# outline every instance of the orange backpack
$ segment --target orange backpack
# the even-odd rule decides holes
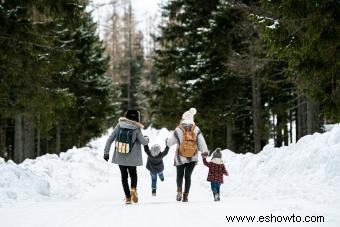
[[[190,130],[186,130],[181,124],[179,127],[182,131],[183,135],[182,139],[182,143],[180,143],[178,150],[179,154],[184,157],[192,157],[196,154],[197,150],[197,137],[194,131],[195,127],[195,125],[192,126]]]

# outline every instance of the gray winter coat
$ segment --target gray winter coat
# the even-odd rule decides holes
[[[113,154],[112,162],[119,165],[128,166],[142,166],[143,164],[141,148],[141,145],[145,145],[148,144],[148,140],[144,138],[143,134],[142,134],[141,130],[143,127],[143,125],[135,121],[130,120],[123,117],[119,119],[119,122],[108,139],[105,146],[104,150],[104,154],[109,154],[110,149],[113,142],[116,138],[115,137],[119,129],[122,128],[133,129],[132,140],[134,144],[130,153],[126,154],[120,153],[115,150]]]

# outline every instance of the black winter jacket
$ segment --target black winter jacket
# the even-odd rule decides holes
[[[167,155],[169,150],[169,148],[167,145],[163,152],[160,153],[155,157],[152,156],[148,145],[144,145],[144,150],[148,156],[146,167],[151,173],[158,173],[163,171],[164,169],[163,157]]]

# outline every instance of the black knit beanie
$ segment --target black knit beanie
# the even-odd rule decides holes
[[[126,118],[133,121],[140,122],[140,112],[136,110],[128,110],[126,113]]]

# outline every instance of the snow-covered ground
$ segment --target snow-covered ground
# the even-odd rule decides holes
[[[206,180],[208,169],[200,161],[193,173],[189,203],[175,202],[176,186],[176,172],[173,163],[174,146],[165,158],[165,181],[158,183],[157,197],[151,197],[151,185],[149,173],[145,167],[138,167],[138,189],[140,200],[138,204],[125,205],[118,167],[101,159],[107,135],[94,140],[86,147],[72,149],[59,155],[45,155],[33,160],[27,160],[20,165],[0,159],[0,227],[42,226],[153,226],[234,226],[321,226],[340,227],[340,126],[336,125],[329,132],[302,137],[296,144],[281,148],[265,147],[261,153],[240,155],[227,150],[223,150],[223,158],[230,175],[221,188],[221,202],[214,202],[209,184]],[[146,129],[143,134],[150,136],[151,144],[159,143],[164,149],[165,139],[171,133],[167,130]],[[255,216],[255,222],[228,222],[226,216]],[[324,222],[320,223],[302,222],[306,216],[324,216]],[[286,223],[282,220],[283,216],[292,217],[294,214],[295,222]],[[280,221],[275,223],[258,222],[261,215],[265,220]],[[147,159],[144,154],[144,164]]]

